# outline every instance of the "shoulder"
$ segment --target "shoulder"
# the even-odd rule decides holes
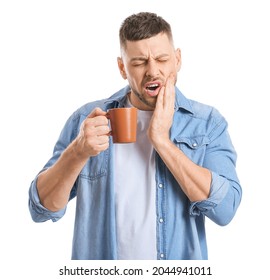
[[[78,108],[70,117],[74,122],[78,119],[82,119],[87,117],[94,109],[98,107],[102,109],[103,111],[107,111],[108,109],[113,107],[117,107],[119,103],[121,103],[126,97],[126,95],[130,87],[126,87],[121,89],[107,98],[93,101],[87,103]]]
[[[217,135],[222,133],[227,127],[227,122],[223,115],[213,106],[208,105],[201,102],[186,98],[180,91],[178,91],[177,98],[177,105],[178,107],[175,116],[175,125],[177,129],[180,134],[204,135],[211,139]]]
[[[189,99],[193,113],[193,117],[196,118],[206,121],[214,120],[217,122],[222,121],[220,120],[225,120],[224,116],[222,115],[218,109],[213,106],[206,104],[193,100]]]
[[[190,100],[191,105],[193,109],[193,113],[192,117],[195,122],[199,124],[204,128],[207,135],[208,135],[209,139],[213,139],[218,135],[222,134],[227,128],[228,124],[225,118],[220,112],[218,109],[213,106],[208,105],[194,100]]]
[[[102,110],[106,110],[105,105],[107,99],[101,99],[103,100],[98,100],[86,103],[87,104],[84,104],[75,111],[71,116],[74,119],[76,119],[80,117],[84,117],[86,118],[94,109],[98,107],[102,109]]]
[[[176,101],[177,111],[180,113],[185,114],[193,118],[194,119],[198,119],[198,120],[207,122],[211,120],[213,120],[217,122],[218,122],[225,119],[224,118],[218,110],[214,107],[207,104],[205,104],[195,100],[189,99],[183,95],[181,91],[177,88],[176,89]]]

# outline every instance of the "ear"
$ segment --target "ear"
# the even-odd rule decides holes
[[[123,79],[127,79],[127,75],[126,74],[124,65],[123,61],[121,57],[118,57],[117,60],[118,66],[120,73],[123,78]]]
[[[181,51],[179,48],[175,50],[176,60],[176,66],[177,72],[180,71],[181,67],[182,60],[181,59]]]

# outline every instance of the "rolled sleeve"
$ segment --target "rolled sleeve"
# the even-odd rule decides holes
[[[43,206],[40,201],[38,192],[37,187],[37,182],[38,174],[32,182],[29,189],[29,208],[32,219],[36,222],[44,222],[48,220],[55,222],[62,218],[66,211],[66,207],[58,211],[53,212]],[[75,113],[70,116],[60,134],[58,141],[56,142],[52,156],[39,173],[39,174],[51,166],[57,161],[61,154],[66,148],[73,140],[77,132],[77,127],[79,127],[78,122],[81,116]],[[75,196],[74,192],[71,192],[72,198]]]
[[[197,215],[203,214],[209,218],[217,224],[223,226],[227,225],[233,218],[240,203],[242,194],[240,185],[236,182],[230,181],[223,177],[216,174],[217,173],[212,173],[213,176],[209,198],[207,200],[199,201],[191,203],[190,210],[190,215],[196,216]]]
[[[210,210],[211,210],[219,204],[221,203],[221,202],[224,198],[225,197],[229,187],[225,178],[222,177],[217,175],[216,173],[212,172],[212,178],[209,197],[207,200],[192,202],[190,208],[190,214],[193,215],[200,215],[200,213],[204,213]]]
[[[31,184],[29,191],[29,200],[28,204],[30,213],[33,220],[33,221],[38,222],[44,222],[48,220],[52,220],[54,222],[58,221],[61,217],[62,218],[66,211],[66,207],[58,211],[54,212],[51,211],[43,206],[40,201],[37,188],[37,176]]]
[[[191,203],[190,210],[190,215],[198,215],[203,214],[219,225],[226,225],[232,220],[240,203],[242,195],[242,190],[236,171],[236,163],[237,155],[230,138],[227,128],[227,123],[225,119],[219,115],[218,111],[213,111],[213,123],[215,124],[208,135],[210,142],[207,146],[203,166],[212,172],[212,177],[209,198],[205,200]]]

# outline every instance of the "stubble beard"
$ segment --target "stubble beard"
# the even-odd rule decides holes
[[[154,102],[150,102],[144,98],[144,96],[138,92],[134,90],[132,90],[132,91],[137,98],[145,105],[153,110],[154,110],[156,106],[157,96],[156,97],[152,97],[151,100],[152,101]]]

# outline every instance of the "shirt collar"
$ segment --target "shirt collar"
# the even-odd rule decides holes
[[[185,97],[180,90],[176,87],[175,88],[176,95],[175,100],[175,110],[177,111],[182,109],[183,110],[190,112],[191,114],[195,114],[194,113],[190,100]]]
[[[124,106],[126,103],[127,94],[130,92],[130,87],[128,86],[126,86],[114,94],[105,101],[105,104],[108,104],[108,108],[124,107]]]

